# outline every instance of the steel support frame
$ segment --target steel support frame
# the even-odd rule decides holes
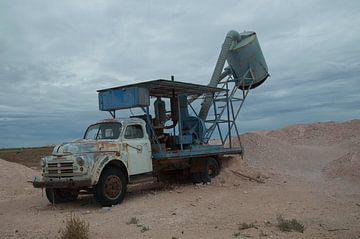
[[[207,143],[211,138],[214,132],[217,130],[221,141],[223,146],[229,140],[229,148],[233,148],[232,135],[232,130],[234,129],[236,134],[239,145],[242,148],[239,131],[236,121],[239,114],[252,85],[253,85],[255,79],[251,68],[249,68],[242,78],[242,81],[235,79],[231,75],[226,78],[218,83],[217,87],[227,90],[225,94],[222,92],[215,93],[213,97],[213,106],[214,118],[206,120],[207,130],[205,134],[205,142]],[[221,126],[226,124],[227,128],[224,133]],[[246,88],[245,86],[245,81],[250,82]],[[235,102],[240,102],[241,103],[236,105]],[[248,74],[251,77],[247,77]],[[242,89],[238,88],[242,86]]]

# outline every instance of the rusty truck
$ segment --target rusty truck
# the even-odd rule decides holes
[[[52,154],[41,159],[42,175],[33,178],[33,186],[37,188],[45,188],[47,198],[52,203],[70,202],[76,199],[80,192],[93,194],[99,203],[107,206],[121,203],[126,195],[127,185],[148,178],[159,179],[163,175],[179,171],[191,176],[193,182],[208,182],[219,173],[222,155],[244,154],[240,139],[237,119],[240,111],[250,90],[262,84],[270,75],[255,32],[247,31],[240,33],[231,30],[226,36],[210,81],[208,85],[204,85],[175,81],[173,76],[170,80],[161,79],[98,90],[99,110],[110,112],[111,118],[99,121],[89,126],[81,139],[61,144],[54,147]],[[125,118],[117,117],[117,113],[125,110],[131,110],[131,115]],[[227,61],[228,66],[224,67]]]

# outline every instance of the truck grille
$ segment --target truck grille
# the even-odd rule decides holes
[[[58,177],[60,176],[64,177],[65,176],[72,176],[73,172],[73,162],[49,162],[47,165],[47,172],[48,176]]]

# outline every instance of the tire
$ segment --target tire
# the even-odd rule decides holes
[[[103,206],[109,206],[119,204],[122,202],[125,196],[127,187],[126,179],[123,173],[119,169],[113,168],[108,168],[103,171],[95,188],[94,196],[97,201]]]
[[[219,173],[219,168],[220,168],[218,163],[216,159],[212,158],[208,158],[205,163],[205,168],[202,174],[202,182],[205,183],[210,182],[212,178],[216,177]]]
[[[46,196],[49,202],[52,203],[64,203],[74,201],[77,199],[79,192],[78,190],[68,189],[47,188],[46,188]]]
[[[202,181],[202,173],[200,172],[196,172],[192,173],[192,181],[194,184],[201,183]]]

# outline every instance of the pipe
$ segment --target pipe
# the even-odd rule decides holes
[[[216,64],[210,81],[208,85],[215,88],[220,80],[220,77],[222,72],[229,52],[233,43],[233,42],[237,42],[241,40],[240,34],[238,32],[234,31],[229,31],[226,36],[220,53]],[[212,94],[207,93],[209,94],[205,94],[205,98],[202,104],[202,106],[199,113],[199,117],[204,120],[206,119],[210,108],[212,104],[213,97]]]
[[[232,74],[231,70],[229,68],[225,68],[223,72],[221,74],[218,81],[219,82],[226,77],[231,74]],[[201,96],[202,95],[191,95],[188,100],[189,104],[190,104]]]

